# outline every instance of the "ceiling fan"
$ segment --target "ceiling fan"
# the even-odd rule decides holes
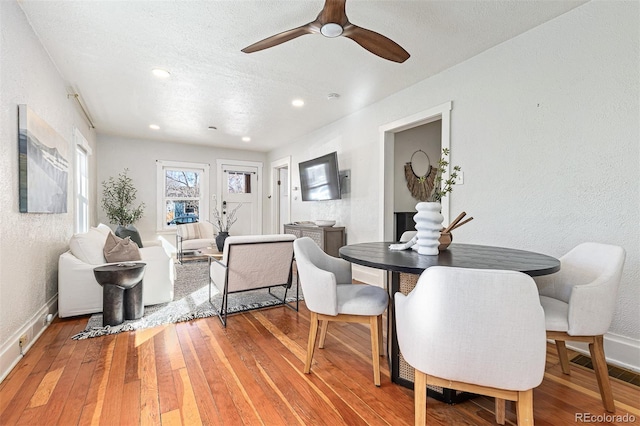
[[[320,34],[330,38],[344,36],[351,39],[370,52],[385,59],[401,63],[409,58],[410,54],[398,44],[386,37],[373,31],[351,24],[346,15],[345,6],[346,0],[325,0],[324,7],[315,20],[304,25],[275,35],[255,43],[243,49],[243,53],[251,53],[275,46],[307,34]]]

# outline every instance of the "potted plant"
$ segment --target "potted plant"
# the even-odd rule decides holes
[[[110,222],[117,225],[115,233],[119,237],[124,238],[128,236],[142,248],[142,242],[139,233],[133,224],[142,217],[144,210],[145,204],[141,203],[137,207],[133,207],[134,200],[136,199],[137,189],[134,187],[132,179],[127,175],[129,169],[125,168],[124,171],[119,174],[117,178],[111,177],[102,183],[103,192],[102,197],[102,206]]]
[[[224,210],[222,214],[217,210],[217,199],[215,195],[213,197],[213,224],[219,232],[215,238],[218,251],[222,252],[224,247],[224,242],[229,235],[230,227],[237,221],[236,212],[243,205],[240,202],[228,215]]]

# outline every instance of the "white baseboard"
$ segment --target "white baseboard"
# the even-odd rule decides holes
[[[363,266],[354,264],[352,264],[352,279],[365,283],[378,286],[384,288],[385,278],[386,271],[381,270]]]
[[[640,341],[611,333],[606,333],[604,337],[605,356],[609,364],[640,373]],[[589,356],[588,343],[566,341],[566,347]]]
[[[57,306],[58,296],[55,295],[42,307],[19,329],[0,347],[0,382],[2,382],[24,355],[41,335],[51,322],[47,320],[49,313],[53,316],[57,316]],[[22,348],[20,348],[19,341],[22,335],[27,335],[27,344]]]

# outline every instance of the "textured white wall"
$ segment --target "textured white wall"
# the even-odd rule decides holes
[[[0,168],[2,175],[0,182],[0,203],[2,210],[0,217],[1,240],[0,257],[0,342],[5,343],[57,294],[57,263],[59,254],[65,251],[73,231],[73,158],[69,158],[70,167],[68,214],[31,214],[19,213],[18,198],[18,161],[17,104],[26,104],[61,135],[69,144],[72,154],[73,126],[77,127],[93,146],[95,136],[81,116],[72,100],[67,99],[65,84],[29,25],[21,9],[15,1],[0,1],[0,142],[2,146],[0,153]],[[90,158],[90,172],[95,178],[95,155]],[[91,188],[90,197],[95,201],[95,188]]]
[[[143,240],[152,240],[156,238],[156,201],[157,197],[156,168],[156,160],[179,161],[199,163],[208,163],[210,167],[210,178],[209,187],[212,195],[217,187],[216,159],[252,161],[265,163],[266,154],[259,152],[213,148],[204,146],[136,139],[131,139],[114,136],[98,135],[97,147],[98,169],[97,175],[98,197],[97,208],[99,221],[108,224],[108,220],[101,207],[102,187],[101,183],[112,176],[116,176],[127,168],[135,186],[138,190],[136,203],[144,202],[146,207],[142,219],[134,225],[140,232]],[[263,194],[267,193],[267,186],[268,180],[265,175],[260,183],[263,187]],[[269,204],[264,194],[263,205],[263,210],[269,209]],[[263,221],[263,229],[269,229],[268,215]],[[174,242],[173,237],[168,237],[168,242]],[[265,166],[263,173],[269,173]],[[116,226],[111,223],[112,229]]]
[[[593,1],[405,90],[270,153],[272,159],[292,155],[292,186],[299,186],[297,162],[334,150],[338,151],[341,168],[351,168],[351,192],[346,200],[312,203],[292,201],[292,220],[334,218],[347,228],[349,244],[375,240],[380,233],[378,217],[380,213],[378,179],[381,168],[379,127],[448,101],[453,101],[451,120],[451,162],[461,166],[465,174],[465,184],[455,187],[451,201],[451,212],[465,211],[476,219],[456,232],[455,241],[527,249],[559,256],[583,241],[599,241],[623,246],[628,253],[612,331],[640,346],[640,240],[639,63],[639,3]]]

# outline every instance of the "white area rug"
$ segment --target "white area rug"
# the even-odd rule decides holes
[[[84,331],[73,336],[72,339],[78,340],[123,332],[149,328],[164,324],[174,323],[213,316],[217,316],[222,300],[221,294],[216,294],[213,298],[214,307],[209,301],[208,268],[208,262],[190,262],[176,265],[176,279],[174,287],[174,298],[172,302],[149,306],[145,306],[144,316],[137,320],[128,320],[117,326],[102,326],[102,313],[98,313],[91,316]],[[250,309],[254,309],[272,306],[282,303],[264,289],[259,290],[230,294],[228,298],[228,314]],[[295,277],[294,283],[287,293],[287,302],[295,302],[296,298]],[[281,299],[284,295],[284,287],[272,288],[272,293]],[[302,292],[298,296],[302,301]],[[218,290],[213,286],[214,291]]]

